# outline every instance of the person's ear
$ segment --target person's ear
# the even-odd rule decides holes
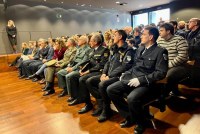
[[[149,38],[149,40],[153,40],[153,35],[150,35]]]

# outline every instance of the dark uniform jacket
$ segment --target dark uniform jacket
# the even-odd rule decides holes
[[[114,77],[119,77],[121,74],[122,73],[131,68],[134,62],[134,60],[135,50],[127,45],[127,43],[125,43],[122,47],[118,48],[117,45],[115,45],[111,48],[110,53],[110,55],[108,61],[104,67],[103,72],[103,74],[105,74],[111,78]]]
[[[89,55],[91,48],[86,44],[85,46],[81,47],[78,48],[76,52],[76,54],[73,60],[73,61],[68,65],[72,67],[73,71],[78,70],[80,65],[81,65],[87,61],[88,61],[89,57]]]
[[[139,47],[136,53],[135,58],[134,64],[132,68],[123,74],[121,79],[123,83],[128,84],[129,80],[134,78],[138,78],[139,81],[141,86],[144,86],[152,84],[152,83],[162,79],[166,76],[168,68],[168,53],[166,49],[162,48],[157,46],[157,42],[143,53],[144,49],[145,49],[143,46]]]
[[[195,60],[195,65],[196,65],[200,66],[200,26],[197,30],[192,32],[193,31],[189,31],[186,35],[186,40],[188,41],[189,49],[189,59],[191,60]]]
[[[98,50],[92,49],[91,50],[89,54],[89,60],[85,62],[80,65],[82,69],[81,68],[82,72],[89,70],[90,74],[92,72],[96,72],[101,71],[104,67],[104,66],[108,60],[109,54],[109,49],[108,49],[105,47],[101,45],[96,49]]]

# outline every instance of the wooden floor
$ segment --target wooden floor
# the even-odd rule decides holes
[[[43,92],[41,92],[41,85],[34,83],[30,81],[22,80],[18,79],[16,70],[15,72],[10,72],[0,73],[0,134],[128,134],[133,133],[133,127],[126,129],[120,128],[119,124],[123,119],[117,114],[108,121],[104,123],[98,123],[96,118],[91,116],[91,111],[80,116],[77,112],[84,104],[82,104],[75,106],[69,107],[66,102],[67,97],[61,98],[57,98],[57,96],[61,90],[56,88],[56,94],[46,97],[42,96]],[[199,105],[191,102],[179,101],[175,100],[171,100],[169,107],[164,113],[159,112],[157,109],[151,108],[151,111],[155,114],[157,130],[151,129],[147,129],[144,134],[179,134],[178,126],[181,124],[185,124],[194,114],[199,114],[200,109]],[[199,127],[200,122],[193,125],[198,125]],[[191,134],[195,134],[192,131]]]

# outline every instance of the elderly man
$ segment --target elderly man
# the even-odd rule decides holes
[[[191,18],[189,22],[189,26],[188,27],[190,31],[186,34],[186,40],[188,41],[189,49],[189,61],[187,63],[190,65],[188,66],[187,66],[189,74],[190,80],[190,84],[194,85],[195,86],[199,86],[200,72],[199,74],[200,66],[200,19],[198,18]]]
[[[59,87],[63,88],[63,89],[62,93],[57,97],[62,97],[68,94],[72,96],[73,92],[69,92],[70,84],[65,84],[68,83],[68,79],[65,77],[68,76],[72,75],[77,72],[78,72],[79,68],[79,65],[88,60],[89,56],[90,47],[89,47],[87,43],[88,43],[88,38],[85,36],[81,36],[78,40],[78,46],[79,46],[76,52],[76,54],[74,58],[73,57],[73,62],[70,63],[69,60],[64,59],[60,61],[62,62],[66,65],[68,64],[68,66],[63,66],[61,66],[65,68],[57,72],[58,79],[58,83]],[[73,99],[74,98],[69,98],[69,101],[72,101]]]
[[[79,114],[85,113],[93,108],[93,106],[90,100],[90,96],[89,91],[86,85],[86,80],[91,77],[94,76],[101,74],[101,71],[103,68],[108,59],[109,54],[109,50],[103,46],[101,45],[102,39],[101,41],[101,37],[99,34],[95,34],[91,37],[90,42],[90,46],[94,49],[90,52],[89,56],[89,60],[81,65],[81,70],[75,75],[68,79],[71,79],[71,82],[73,82],[72,86],[70,90],[76,90],[77,93],[76,100],[75,100],[68,105],[75,105],[81,102],[85,102],[86,103],[85,107],[80,110],[79,109]],[[79,85],[78,87],[76,86]]]

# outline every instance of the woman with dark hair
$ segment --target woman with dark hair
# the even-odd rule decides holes
[[[6,31],[8,35],[8,38],[13,49],[13,53],[14,53],[18,52],[16,50],[17,41],[16,34],[17,36],[17,31],[16,27],[14,23],[14,21],[10,20],[9,19],[7,26],[6,27]]]

